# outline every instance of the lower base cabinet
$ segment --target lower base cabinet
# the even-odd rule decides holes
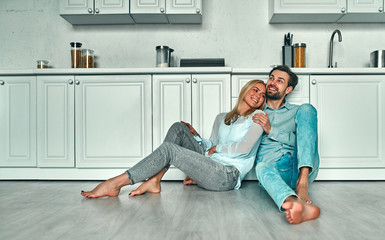
[[[368,176],[374,168],[385,168],[385,76],[377,75],[362,75],[318,76],[311,76],[310,99],[312,104],[317,108],[318,116],[319,150],[320,160],[320,167],[324,169],[359,169],[367,169]]]
[[[132,166],[151,152],[152,148],[151,93],[151,75],[109,76],[43,76],[38,78],[39,88],[38,127],[39,131],[38,138],[38,167],[44,167],[108,168],[127,168]]]
[[[0,167],[36,167],[36,76],[0,76]]]

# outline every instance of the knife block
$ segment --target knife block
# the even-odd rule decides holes
[[[283,65],[285,65],[289,67],[293,67],[294,65],[294,48],[291,46],[282,46],[282,61]]]

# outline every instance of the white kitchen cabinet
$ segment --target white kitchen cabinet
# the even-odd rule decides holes
[[[130,0],[130,11],[131,15],[136,23],[202,23],[202,0]]]
[[[318,112],[318,123],[320,167],[326,169],[348,169],[340,172],[335,178],[343,178],[344,173],[349,175],[349,171],[354,172],[354,169],[368,169],[355,177],[358,178],[372,178],[370,169],[385,167],[385,84],[385,76],[377,75],[345,75],[341,76],[311,76],[310,98],[312,103],[316,108]]]
[[[153,145],[154,149],[158,147],[162,142],[170,126],[175,122],[184,121],[190,123],[202,137],[209,138],[216,115],[222,112],[226,112],[230,110],[230,74],[174,74],[172,75],[153,75],[153,123],[154,128]]]
[[[293,104],[299,104],[309,103],[309,75],[298,75],[298,83],[294,90],[286,97],[287,101]],[[255,74],[257,75],[232,75],[232,106],[235,106],[240,91],[245,84],[249,81],[255,79],[259,79],[267,82],[269,77],[268,74],[262,75]]]
[[[38,92],[37,103],[37,145],[38,167],[75,167],[75,158],[74,154],[75,150],[75,141],[74,136],[75,132],[74,123],[74,90],[75,86],[74,81],[74,76],[63,75],[65,76],[38,76],[37,79]]]
[[[132,18],[129,13],[130,9],[130,0],[60,0],[60,15],[69,22],[74,25],[81,24],[134,24],[134,20]]]
[[[347,0],[347,14],[343,15],[344,16],[337,21],[340,23],[350,23],[355,22],[359,23],[370,22],[378,23],[379,22],[385,22],[384,5],[384,0]]]
[[[36,76],[0,76],[0,166],[9,167],[32,167],[36,166]]]
[[[201,23],[202,21],[202,0],[166,0],[166,6],[167,16],[170,24],[171,23]]]
[[[168,23],[168,20],[166,14],[166,0],[131,0],[130,3],[130,11],[131,15],[136,23]]]
[[[269,0],[269,23],[333,23],[337,21],[346,12],[347,4],[346,0]]]
[[[38,167],[110,168],[118,167],[125,168],[130,167],[150,153],[152,149],[151,102],[151,75],[119,76],[100,75],[96,76],[39,76],[38,139]]]
[[[113,76],[100,75],[96,76],[76,76],[75,79],[75,100],[75,117],[76,167],[101,167],[105,168],[118,167],[128,168],[132,166],[149,154],[152,150],[151,85],[151,75]]]

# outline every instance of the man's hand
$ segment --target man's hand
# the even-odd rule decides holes
[[[252,118],[254,123],[256,123],[262,126],[263,130],[268,134],[270,133],[271,127],[268,116],[266,113],[256,113]]]
[[[190,124],[183,121],[180,122],[184,124],[189,128],[189,129],[191,133],[195,136],[201,137],[200,136],[197,132]]]
[[[217,152],[216,149],[216,145],[207,150],[208,152],[208,156],[210,156],[215,153]]]

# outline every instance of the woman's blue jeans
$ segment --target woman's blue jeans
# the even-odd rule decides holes
[[[256,172],[259,182],[272,198],[281,211],[282,211],[281,207],[287,197],[292,196],[297,196],[294,190],[296,187],[297,180],[299,175],[299,171],[301,167],[310,167],[309,183],[313,182],[317,176],[319,168],[318,141],[317,128],[317,111],[311,104],[305,104],[300,106],[297,111],[295,119],[296,125],[296,150],[292,156],[290,153],[283,155],[278,161],[270,160],[257,162],[256,168]]]

